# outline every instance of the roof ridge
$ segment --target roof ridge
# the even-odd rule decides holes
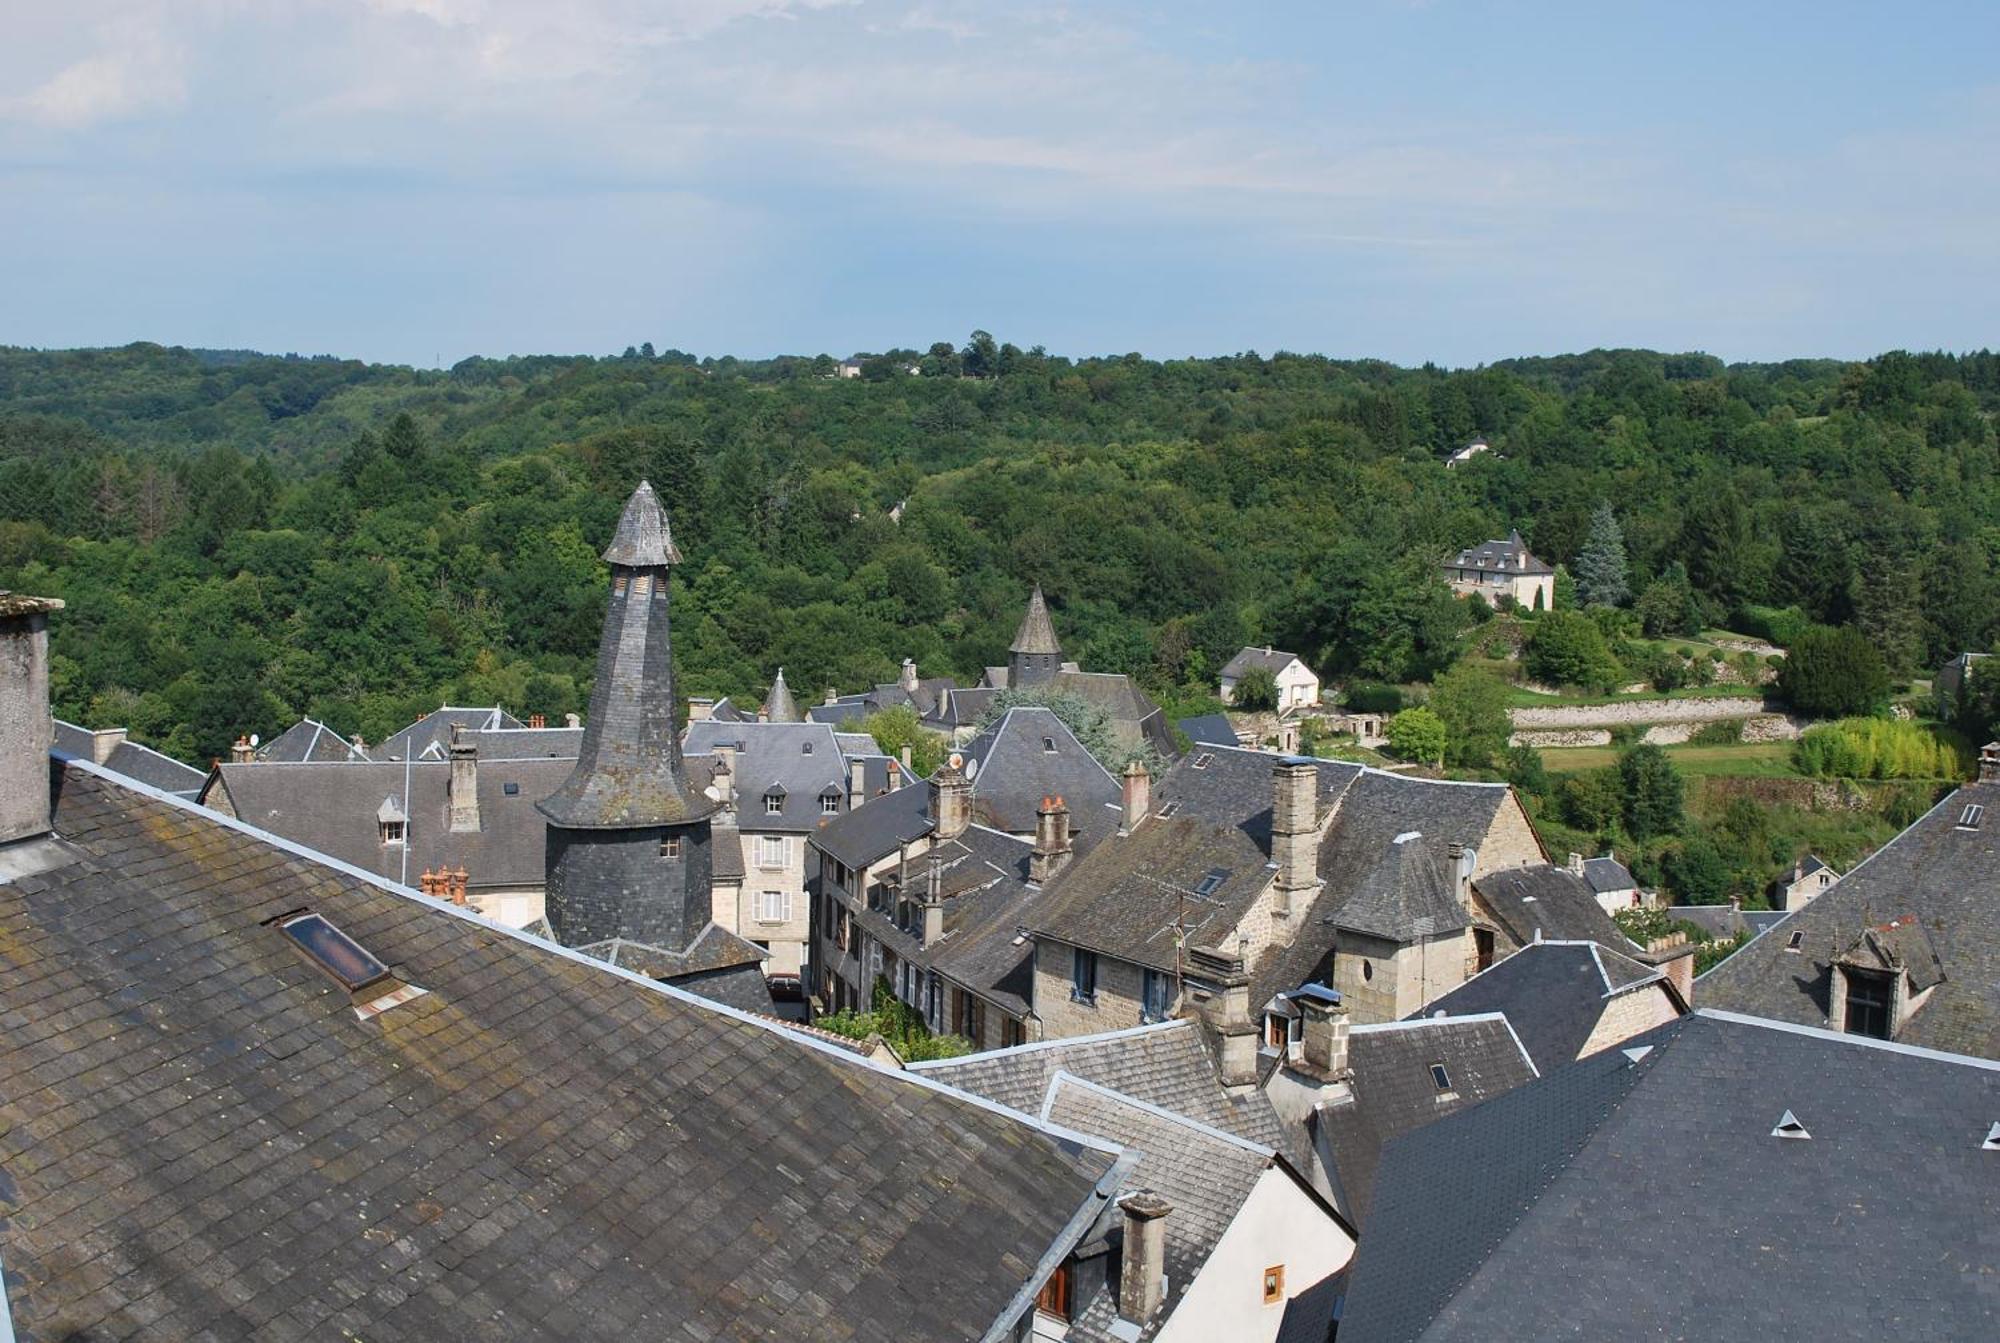
[[[1116,1089],[1059,1069],[1050,1079],[1041,1108],[1041,1115],[1046,1123],[1057,1092],[1065,1083],[1091,1091],[1159,1118],[1270,1159],[1278,1157],[1276,1150]]]
[[[1019,1045],[944,1059],[915,1061],[908,1064],[905,1070],[938,1070],[992,1060],[999,1056],[1013,1057],[1046,1050],[1137,1037],[1144,1034],[1158,1034],[1174,1028],[1191,1028],[1194,1023],[1189,1018],[1174,1018],[1161,1022],[1153,1022],[1090,1035],[1065,1037],[1029,1042]]]
[[[1714,1008],[1696,1008],[1689,1015],[1735,1024],[1752,1026],[1844,1044],[1888,1051],[1930,1060],[2000,1073],[2000,1060],[1992,1060],[1888,1040],[1884,1040]]]
[[[169,807],[197,815],[201,820],[243,834],[297,858],[334,870],[397,897],[604,973],[612,974],[696,1008],[773,1033],[842,1062],[905,1078],[912,1084],[947,1095],[1020,1122],[1056,1138],[1077,1142],[1114,1156],[1124,1154],[1122,1145],[1045,1122],[1022,1111],[901,1068],[891,1068],[830,1044],[792,1032],[782,1022],[695,994],[685,989],[588,956],[560,944],[511,927],[445,899],[433,897],[242,821],[72,756],[66,763],[107,783]]]

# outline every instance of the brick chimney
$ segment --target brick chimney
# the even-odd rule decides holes
[[[255,749],[247,736],[240,734],[238,738],[230,747],[230,761],[234,764],[251,763],[254,759]]]
[[[465,738],[461,724],[453,723],[448,748],[450,769],[448,789],[449,807],[448,830],[453,833],[479,832],[481,825],[477,793],[477,744]]]
[[[50,750],[54,742],[48,683],[47,620],[50,613],[64,608],[61,600],[0,591],[0,843],[43,835],[51,829]]]
[[[971,805],[971,782],[964,773],[962,756],[954,751],[932,777],[932,810],[935,838],[940,841],[952,839],[963,833],[970,823]]]
[[[1317,770],[1310,760],[1298,757],[1281,758],[1273,768],[1272,859],[1277,865],[1275,916],[1282,918],[1305,915],[1319,886],[1317,871]]]
[[[1124,1215],[1118,1306],[1119,1317],[1143,1327],[1163,1304],[1165,1289],[1164,1241],[1166,1220],[1173,1206],[1154,1192],[1142,1191],[1125,1197],[1119,1205]]]
[[[1349,1075],[1349,1019],[1344,1004],[1315,994],[1301,994],[1290,999],[1301,1014],[1301,1056],[1298,1064],[1299,1070],[1325,1081],[1341,1080]]]
[[[93,762],[102,765],[107,763],[111,755],[118,747],[126,742],[128,736],[127,729],[120,727],[91,730],[91,739],[91,751]]]
[[[921,944],[925,947],[933,947],[942,939],[944,931],[943,924],[944,907],[943,898],[943,882],[944,860],[942,855],[933,849],[928,861],[922,905]]]
[[[1150,809],[1150,775],[1143,763],[1134,758],[1124,769],[1122,781],[1122,805],[1119,835],[1128,835],[1143,821]]]
[[[1993,782],[2000,781],[2000,740],[1986,744],[1980,751],[1978,778],[1980,782]]]
[[[1247,942],[1239,939],[1232,950],[1216,948],[1193,948],[1189,954],[1191,973],[1214,987],[1202,1008],[1203,1015],[1220,1042],[1219,1074],[1225,1087],[1252,1085],[1257,1081],[1257,1028],[1249,1013]]]
[[[467,870],[461,867],[439,873],[445,884],[444,893],[457,905],[464,906],[469,902],[467,893],[469,877]]]
[[[1037,810],[1036,833],[1030,857],[1029,880],[1036,885],[1046,883],[1068,864],[1073,853],[1070,829],[1070,812],[1063,798],[1045,796]]]

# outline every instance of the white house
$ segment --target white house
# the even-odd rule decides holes
[[[1219,679],[1219,698],[1226,704],[1234,704],[1237,685],[1253,669],[1262,669],[1271,672],[1278,689],[1278,711],[1282,713],[1316,706],[1320,703],[1321,680],[1297,655],[1267,646],[1242,648],[1222,669]]]

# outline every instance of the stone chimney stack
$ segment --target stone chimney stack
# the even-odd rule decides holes
[[[43,835],[51,829],[50,751],[53,744],[53,720],[49,703],[47,629],[47,615],[64,607],[62,600],[0,591],[0,843]]]
[[[1275,917],[1304,916],[1320,883],[1317,874],[1318,835],[1317,830],[1317,770],[1310,760],[1299,757],[1282,757],[1273,768],[1272,857],[1277,867]]]
[[[1336,997],[1323,997],[1316,993],[1305,993],[1291,998],[1302,1017],[1300,1069],[1324,1081],[1341,1080],[1349,1075],[1349,1018],[1344,1006]]]
[[[1473,913],[1471,890],[1471,870],[1465,861],[1466,849],[1462,843],[1453,842],[1447,845],[1447,853],[1457,899],[1470,917]]]
[[[475,743],[466,739],[460,724],[453,723],[448,751],[450,773],[448,783],[449,812],[447,829],[453,833],[476,833],[481,827],[477,790],[477,748]]]
[[[1980,782],[2000,782],[2000,740],[1985,745],[1980,752],[1978,778]]]
[[[905,658],[901,664],[899,682],[900,688],[909,694],[914,696],[920,687],[920,683],[916,664],[913,659]]]
[[[1128,835],[1141,823],[1150,810],[1150,775],[1143,763],[1134,758],[1124,769],[1122,783],[1122,805],[1119,835]]]
[[[127,728],[112,728],[91,730],[91,751],[93,761],[100,765],[106,764],[114,751],[127,740]]]
[[[956,838],[969,826],[971,817],[971,782],[964,772],[962,756],[954,751],[932,777],[932,810],[935,838],[940,841]]]
[[[925,889],[922,906],[921,944],[925,947],[935,946],[943,937],[943,920],[944,910],[943,883],[944,861],[942,854],[932,850],[927,867]]]
[[[1029,881],[1038,885],[1049,881],[1069,863],[1073,851],[1070,830],[1070,812],[1063,798],[1045,796],[1037,812],[1036,835],[1030,857]]]
[[[580,715],[574,712],[569,712],[564,715],[566,729],[580,729],[582,722]]]
[[[237,740],[230,747],[230,763],[235,764],[251,763],[254,759],[255,749],[247,736],[240,734]]]
[[[913,749],[911,745],[905,744],[899,748],[898,759],[903,775],[907,777],[913,774]]]
[[[838,693],[835,687],[830,686],[825,689],[823,704],[829,706],[836,704],[838,700]]]
[[[1229,950],[1214,948],[1194,948],[1189,953],[1191,973],[1214,988],[1201,1009],[1204,1017],[1220,1042],[1219,1074],[1225,1087],[1253,1085],[1257,1079],[1257,1026],[1250,1018],[1247,943],[1240,940]]]
[[[690,723],[708,720],[712,715],[715,703],[713,697],[689,697],[687,718]],[[575,722],[570,722],[568,726],[575,726]],[[569,715],[573,719],[575,715]]]
[[[1567,867],[1570,872],[1575,875],[1581,877],[1584,873],[1584,858],[1579,852],[1571,851],[1568,855]]]
[[[726,820],[734,816],[736,803],[734,779],[734,766],[735,746],[730,743],[717,743],[714,748],[714,762],[711,785],[716,796],[722,818]]]
[[[851,810],[862,805],[866,799],[866,763],[861,757],[850,757],[847,763],[847,806]]]
[[[1145,1325],[1163,1304],[1165,1288],[1164,1240],[1166,1220],[1173,1206],[1154,1192],[1142,1191],[1123,1198],[1119,1205],[1124,1215],[1123,1241],[1118,1299],[1118,1316],[1135,1324]]]

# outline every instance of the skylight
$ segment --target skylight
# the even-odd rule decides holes
[[[1042,740],[1042,748],[1045,753],[1055,753],[1057,749],[1056,743],[1054,737],[1044,737]]]
[[[1177,813],[1181,805],[1179,800],[1172,800],[1165,804],[1158,813],[1161,818],[1168,818]]]
[[[1956,828],[1971,830],[1980,828],[1984,812],[1984,804],[1972,803],[1966,805],[1963,809]]]
[[[1205,752],[1196,756],[1192,764],[1192,768],[1199,770],[1207,768],[1213,761],[1214,757],[1213,753]]]
[[[1430,1065],[1429,1072],[1436,1088],[1440,1092],[1446,1092],[1452,1090],[1452,1085],[1446,1067],[1441,1062]]]
[[[520,791],[520,786],[518,782],[509,781],[503,783],[503,794],[507,796],[518,796]]]
[[[303,912],[283,918],[277,926],[316,966],[351,992],[356,992],[388,977],[388,967],[318,913]]]
[[[1772,1131],[1771,1136],[1789,1139],[1810,1139],[1811,1135],[1791,1111],[1786,1110]]]
[[[1212,869],[1201,878],[1196,887],[1196,895],[1204,897],[1212,896],[1227,879],[1228,871],[1221,869]]]
[[[1805,934],[1804,930],[1795,930],[1790,935],[1787,942],[1786,951],[1797,952],[1801,950]]]

